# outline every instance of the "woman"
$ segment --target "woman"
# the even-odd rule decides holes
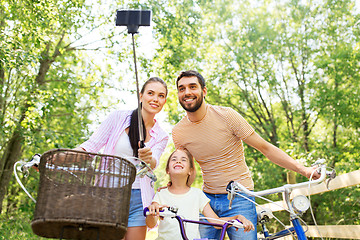
[[[124,157],[138,157],[150,165],[153,169],[158,166],[160,157],[166,146],[168,139],[167,133],[163,131],[155,119],[155,115],[161,111],[166,102],[167,92],[167,85],[163,80],[157,77],[152,77],[145,82],[140,93],[140,101],[142,105],[141,111],[143,120],[145,147],[139,149],[139,134],[137,109],[128,111],[117,111],[113,113],[104,121],[93,135],[76,149],[92,152],[97,152],[104,146],[104,154],[113,155]],[[137,177],[132,186],[128,224],[128,229],[124,240],[144,240],[146,236],[146,227],[145,218],[142,213],[143,209],[151,204],[152,199],[154,195],[154,191],[151,185],[151,180],[146,176],[142,178]],[[129,158],[134,164],[138,164],[139,161]]]

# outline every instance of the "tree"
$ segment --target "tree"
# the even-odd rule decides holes
[[[264,138],[288,152],[291,156],[305,164],[311,164],[316,158],[324,157],[330,160],[329,164],[348,171],[358,169],[357,156],[359,129],[358,123],[359,109],[358,105],[359,79],[358,51],[359,47],[359,14],[356,10],[354,1],[259,1],[236,1],[228,0],[216,1],[174,1],[158,3],[150,1],[156,12],[156,36],[159,42],[154,68],[172,80],[172,86],[178,73],[185,69],[195,69],[202,73],[207,80],[208,94],[205,99],[210,103],[233,107],[244,116]],[[278,186],[286,181],[285,172],[266,161],[258,152],[246,149],[247,162],[254,174],[255,186],[266,188]],[[176,94],[172,94],[168,100],[171,122],[176,123],[180,118],[181,109],[177,103]],[[283,176],[274,179],[273,175]]]
[[[48,150],[49,148],[60,147],[70,148],[76,146],[87,133],[88,117],[93,107],[97,106],[99,102],[98,95],[106,86],[106,80],[113,70],[110,65],[103,68],[92,63],[83,50],[91,51],[114,45],[114,30],[107,31],[102,38],[83,43],[83,37],[96,30],[108,20],[108,16],[98,15],[94,17],[90,6],[82,0],[65,0],[63,1],[2,1],[0,25],[0,39],[3,43],[0,52],[0,122],[3,127],[0,131],[0,203],[2,203],[10,180],[14,163],[25,153],[25,157],[29,157],[31,153]],[[0,204],[0,212],[4,205]]]

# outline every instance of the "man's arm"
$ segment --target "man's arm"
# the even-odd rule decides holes
[[[258,150],[271,161],[276,164],[282,167],[296,172],[310,179],[310,177],[314,170],[314,168],[310,167],[306,167],[296,161],[283,151],[265,140],[255,132],[245,139],[244,142],[249,145]],[[312,175],[315,180],[321,176],[316,172]]]

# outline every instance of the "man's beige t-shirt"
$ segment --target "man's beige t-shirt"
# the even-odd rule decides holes
[[[245,161],[243,144],[242,140],[253,134],[254,130],[241,115],[231,108],[211,105],[207,104],[207,111],[205,116],[202,120],[195,122],[191,122],[186,116],[173,128],[172,137],[176,148],[185,148],[189,150],[199,164],[202,170],[204,183],[203,188],[204,192],[215,194],[226,193],[226,186],[231,180],[238,181],[248,189],[253,190],[254,184],[249,170]]]

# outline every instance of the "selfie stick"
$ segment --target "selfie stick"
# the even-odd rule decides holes
[[[137,113],[138,111],[138,126],[139,130],[140,148],[146,147],[145,146],[144,142],[143,129],[143,124],[141,111],[141,107],[139,89],[138,77],[136,59],[135,46],[134,37],[134,33],[132,33],[133,54],[134,58],[135,75],[136,79],[137,94],[138,106]]]
[[[143,124],[141,112],[141,108],[139,88],[138,75],[137,69],[136,58],[135,45],[134,34],[138,33],[139,26],[150,26],[151,12],[150,10],[118,10],[116,18],[116,26],[127,26],[128,32],[132,34],[132,40],[133,50],[134,62],[136,82],[137,91],[138,107],[138,126],[139,130],[140,148],[145,147],[144,141],[143,128]]]

